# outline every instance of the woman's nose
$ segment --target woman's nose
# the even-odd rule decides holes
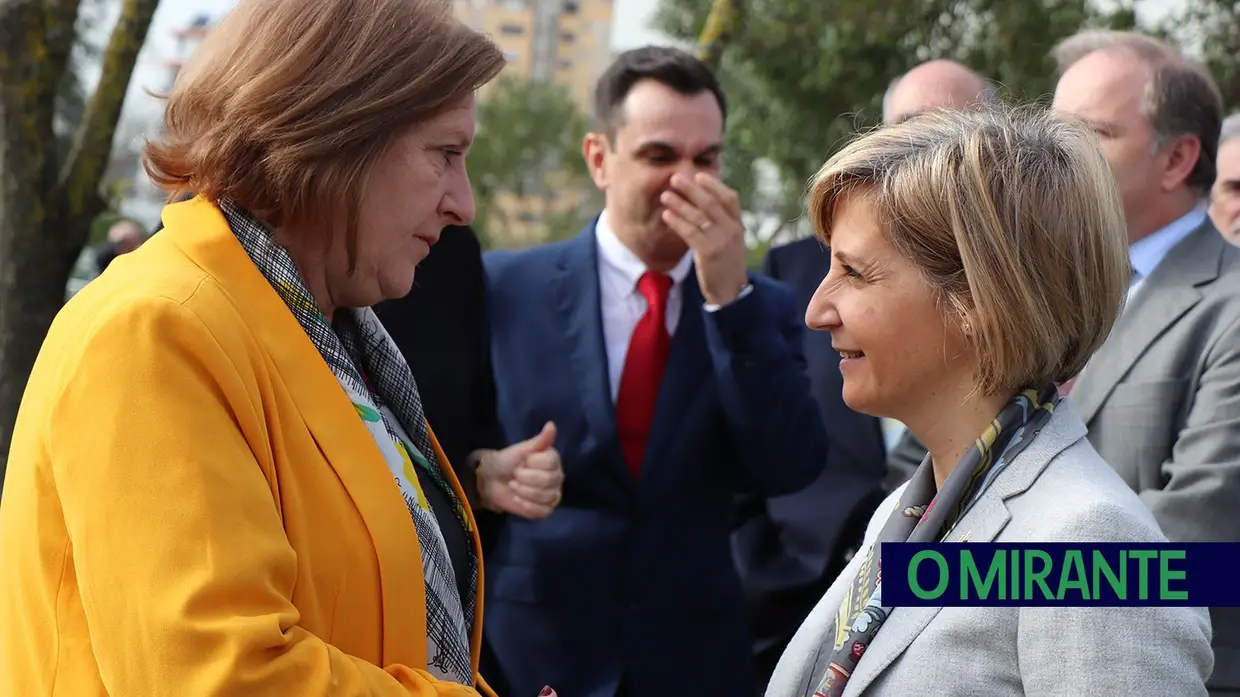
[[[805,319],[806,325],[810,330],[829,331],[840,326],[841,322],[837,307],[831,297],[831,290],[828,286],[828,279],[824,278],[823,281],[815,291],[808,304]]]

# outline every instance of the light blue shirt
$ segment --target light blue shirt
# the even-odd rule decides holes
[[[1128,293],[1128,300],[1132,298],[1143,282],[1157,267],[1171,250],[1204,223],[1207,213],[1206,202],[1200,202],[1197,206],[1180,218],[1150,235],[1130,245],[1130,262],[1134,271],[1134,277]]]

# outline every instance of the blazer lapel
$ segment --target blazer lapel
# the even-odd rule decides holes
[[[686,415],[694,399],[700,394],[702,382],[710,375],[711,361],[706,346],[702,296],[698,286],[695,272],[692,268],[682,284],[683,303],[681,315],[672,338],[671,349],[660,387],[653,421],[642,466],[642,479],[648,477],[650,466],[663,459],[658,456],[667,453],[674,444],[676,436],[682,433],[687,422]]]
[[[1081,375],[1070,397],[1084,421],[1089,423],[1116,387],[1146,350],[1201,299],[1200,287],[1218,278],[1220,259],[1226,243],[1208,220],[1172,249],[1138,291],[1119,319],[1107,342],[1095,355]]]
[[[198,198],[165,208],[166,233],[231,295],[239,311],[248,317],[251,330],[270,358],[282,385],[287,389],[327,463],[333,468],[364,521],[375,546],[381,581],[385,651],[425,644],[425,609],[420,594],[409,595],[409,588],[421,588],[423,578],[417,536],[402,497],[379,450],[338,381],[291,312],[247,256],[216,206]],[[406,662],[409,656],[384,655],[385,663]]]
[[[918,635],[923,631],[942,609],[941,607],[900,607],[892,610],[848,682],[845,691],[845,695],[861,695],[867,687],[901,655]]]
[[[1012,518],[1005,502],[1023,493],[1032,486],[1058,454],[1085,437],[1086,429],[1072,404],[1065,400],[1058,405],[1056,412],[1025,450],[999,473],[977,501],[946,536],[946,542],[993,542]],[[894,609],[866,653],[848,684],[847,694],[859,694],[901,655],[942,609],[938,607],[903,607]]]
[[[624,483],[631,486],[633,482],[618,445],[613,405],[607,368],[608,362],[602,324],[597,249],[593,220],[576,238],[567,244],[556,264],[554,275],[556,307],[568,352],[568,367],[578,388],[583,414],[592,434],[611,456],[607,457],[613,471]]]

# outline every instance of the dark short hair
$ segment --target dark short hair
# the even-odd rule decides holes
[[[623,104],[635,84],[647,79],[656,81],[684,95],[695,95],[709,90],[714,96],[726,123],[727,113],[726,97],[716,76],[709,66],[691,54],[679,49],[663,46],[647,46],[622,52],[600,77],[595,88],[595,117],[609,136],[623,123]]]

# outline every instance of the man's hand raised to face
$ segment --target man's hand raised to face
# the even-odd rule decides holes
[[[748,283],[747,265],[748,253],[745,243],[739,200],[736,192],[711,175],[699,172],[692,179],[682,174],[673,175],[670,189],[662,194],[660,200],[666,208],[662,213],[663,221],[684,240],[693,253],[698,281],[706,303],[721,306],[734,301]]]

